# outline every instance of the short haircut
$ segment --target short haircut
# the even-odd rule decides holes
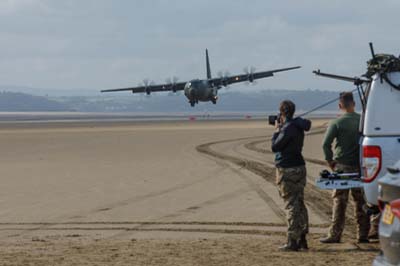
[[[280,107],[279,109],[281,114],[283,114],[288,118],[290,119],[293,118],[296,108],[295,104],[291,101],[289,100],[285,100],[280,103]]]
[[[354,98],[353,97],[353,93],[351,92],[343,92],[341,93],[340,94],[340,103],[344,106],[342,107],[348,108],[355,104]]]

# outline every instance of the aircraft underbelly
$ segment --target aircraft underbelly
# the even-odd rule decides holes
[[[202,101],[208,101],[210,100],[210,96],[208,91],[205,89],[200,90],[198,91],[197,100]]]
[[[194,88],[186,88],[185,90],[185,94],[186,96],[189,100],[206,102],[211,100],[212,96],[212,92],[210,88],[202,87],[198,87]]]
[[[205,101],[203,102],[210,101],[212,97],[212,90],[209,88],[204,88],[199,91],[198,100],[201,101]]]

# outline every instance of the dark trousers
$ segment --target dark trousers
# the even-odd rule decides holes
[[[354,214],[356,218],[357,224],[357,233],[358,239],[367,239],[370,227],[370,223],[368,215],[364,212],[363,207],[365,204],[364,193],[363,189],[359,188],[353,188],[355,189],[343,190],[334,190],[332,195],[333,201],[332,219],[332,223],[329,230],[329,236],[336,239],[340,239],[342,235],[345,225],[345,221],[347,205],[349,200],[349,194],[351,194],[354,202],[355,212]],[[356,166],[350,166],[338,164],[335,170],[340,171],[345,173],[349,173],[358,172],[359,168]]]

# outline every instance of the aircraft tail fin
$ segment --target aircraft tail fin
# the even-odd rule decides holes
[[[207,79],[211,79],[212,78],[211,71],[210,62],[209,58],[208,49],[206,49],[206,57],[207,73]]]

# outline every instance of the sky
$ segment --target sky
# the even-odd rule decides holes
[[[245,66],[254,66],[259,71],[300,65],[303,69],[278,74],[273,78],[262,80],[250,87],[235,86],[237,90],[284,89],[314,89],[343,91],[351,88],[351,84],[319,78],[310,73],[315,69],[352,76],[366,72],[366,62],[370,57],[368,42],[374,42],[376,52],[400,54],[400,21],[398,17],[400,0],[373,0],[279,0],[75,0],[0,0],[0,86],[23,86],[56,90],[75,90],[84,89],[96,91],[102,89],[135,86],[146,78],[162,84],[169,77],[176,76],[182,81],[206,77],[204,49],[209,48],[213,76],[219,71],[228,71],[232,74],[242,73]]]

